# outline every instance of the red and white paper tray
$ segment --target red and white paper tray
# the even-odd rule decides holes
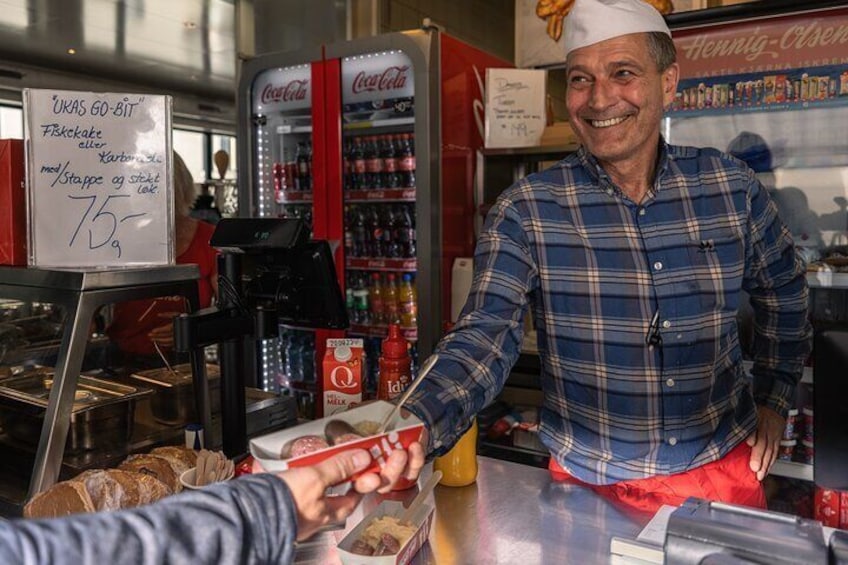
[[[291,440],[308,435],[316,435],[323,436],[326,424],[331,420],[342,420],[354,426],[364,421],[379,423],[393,410],[394,405],[384,401],[375,402],[269,434],[251,439],[249,445],[251,454],[264,471],[273,472],[283,471],[290,467],[314,465],[335,454],[354,448],[365,448],[372,456],[373,465],[363,472],[375,472],[379,470],[391,452],[395,450],[408,448],[411,443],[418,440],[423,429],[423,423],[416,417],[410,414],[405,417],[398,415],[388,431],[382,434],[365,437],[316,451],[297,457],[281,459],[281,452],[284,445]]]
[[[402,545],[398,553],[392,555],[374,556],[366,556],[350,552],[351,547],[372,521],[387,515],[398,516],[403,512],[404,508],[401,502],[388,500],[383,502],[369,514],[346,536],[338,543],[337,550],[343,565],[407,565],[427,541],[429,537],[435,510],[435,506],[430,502],[422,504],[409,519],[410,523],[417,528],[415,534]]]

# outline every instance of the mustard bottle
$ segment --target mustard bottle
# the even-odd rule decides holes
[[[445,455],[434,458],[433,469],[442,471],[443,475],[438,484],[454,487],[466,486],[475,482],[478,471],[477,456],[477,444],[478,430],[476,417],[471,426],[451,449]]]

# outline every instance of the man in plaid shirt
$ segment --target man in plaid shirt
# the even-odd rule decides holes
[[[524,314],[530,310],[537,330],[544,398],[539,433],[550,454],[553,477],[586,483],[605,494],[646,511],[665,503],[678,504],[690,496],[763,507],[765,501],[760,483],[774,461],[795,388],[811,346],[805,270],[766,190],[744,163],[717,150],[669,146],[659,133],[663,111],[674,100],[679,72],[670,32],[661,15],[639,0],[577,0],[565,24],[567,105],[571,125],[583,143],[579,150],[545,171],[526,177],[505,191],[491,210],[477,246],[472,290],[454,330],[437,346],[438,364],[405,405],[427,423],[426,447],[438,456],[461,437],[474,415],[497,396],[519,354]],[[742,290],[747,291],[755,314],[753,382],[743,369],[736,320]]]

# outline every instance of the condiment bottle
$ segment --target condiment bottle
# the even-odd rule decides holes
[[[451,449],[445,455],[435,458],[433,465],[433,470],[441,470],[443,474],[440,484],[453,487],[467,486],[475,482],[478,470],[477,457],[477,441],[478,431],[476,417],[471,426]]]
[[[379,359],[379,376],[378,399],[383,400],[390,400],[402,393],[411,382],[411,359],[409,355],[407,342],[401,335],[399,326],[395,324],[389,324],[388,338],[383,340],[381,352]]]

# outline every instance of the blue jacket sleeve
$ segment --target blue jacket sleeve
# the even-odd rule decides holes
[[[199,491],[184,492],[151,505],[123,511],[82,514],[50,520],[14,520],[0,523],[0,563],[74,565],[119,563],[130,564],[190,563],[194,564],[289,563],[293,560],[296,531],[295,509],[289,490],[282,480],[270,473],[245,477]]]

